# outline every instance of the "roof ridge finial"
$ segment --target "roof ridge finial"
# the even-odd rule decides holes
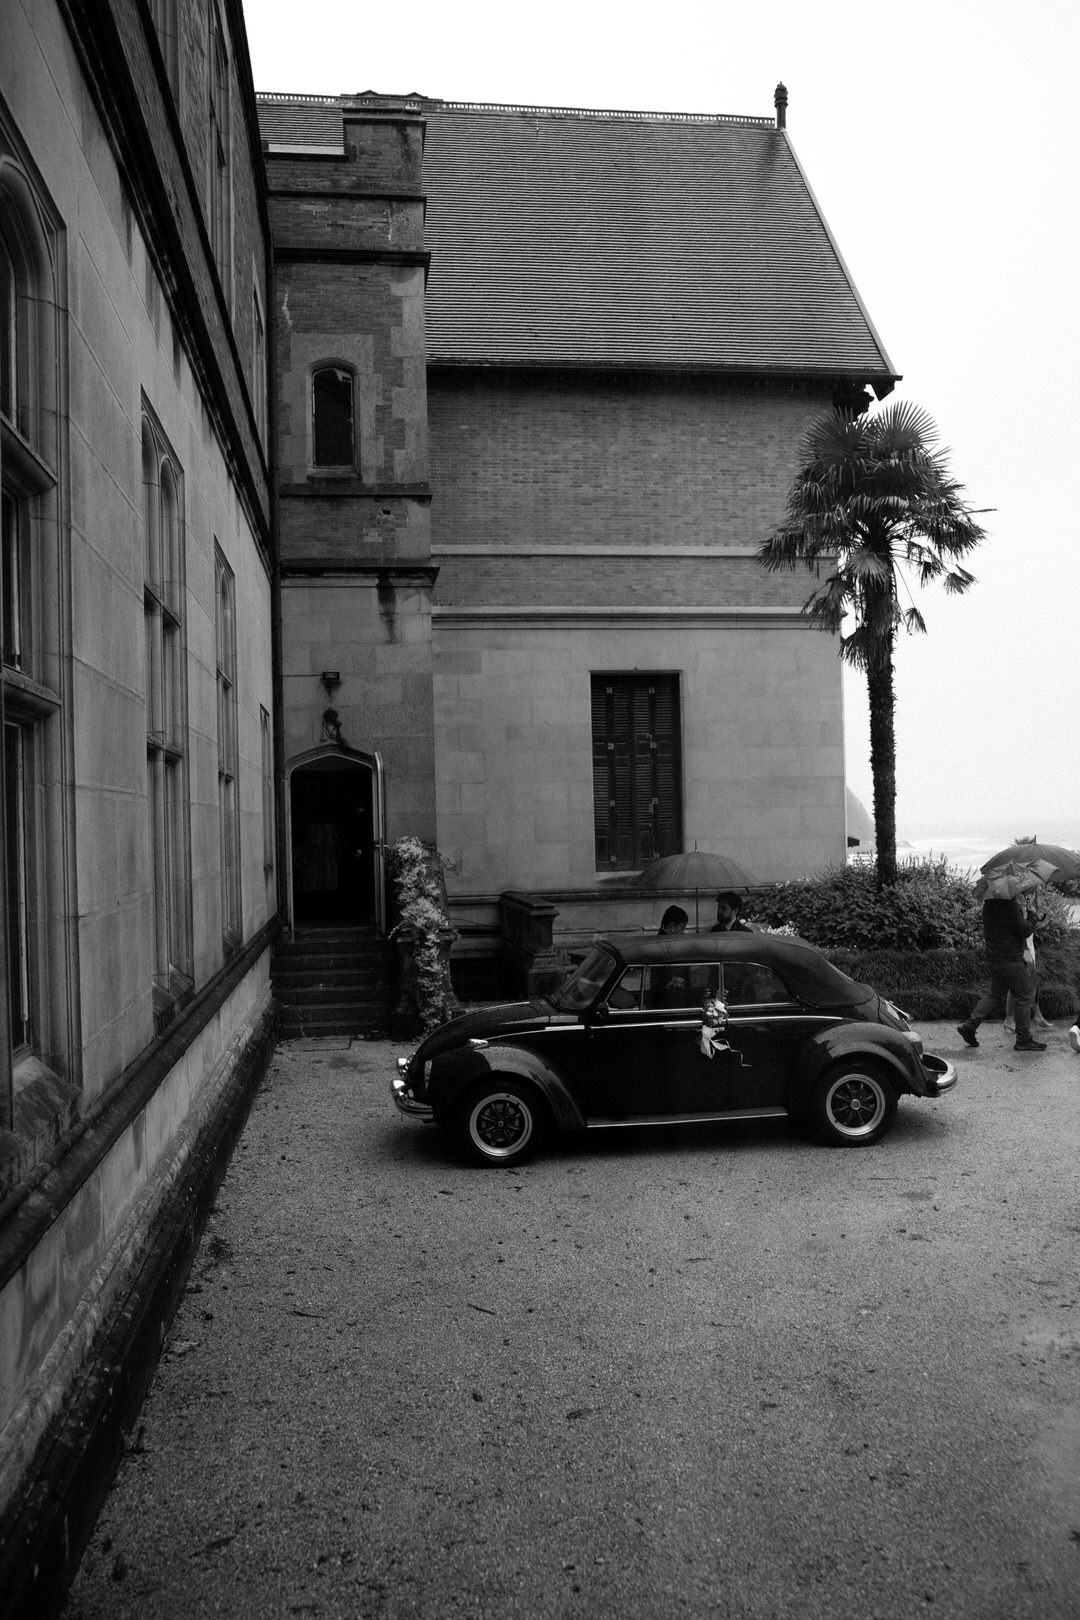
[[[781,82],[776,85],[774,93],[774,104],[776,111],[776,128],[783,131],[786,127],[786,113],[788,102],[788,92],[786,86]]]

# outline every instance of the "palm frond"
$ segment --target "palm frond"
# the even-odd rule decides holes
[[[869,418],[868,432],[874,443],[887,453],[898,454],[911,449],[925,451],[935,444],[939,436],[937,426],[927,411],[910,400],[893,399],[876,415]]]

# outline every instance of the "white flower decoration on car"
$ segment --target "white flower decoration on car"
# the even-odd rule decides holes
[[[724,1002],[715,996],[706,996],[703,1007],[703,1017],[700,1042],[700,1049],[703,1055],[710,1058],[718,1051],[725,1051],[730,1049],[727,1041],[723,1038],[728,1022],[728,1011]]]

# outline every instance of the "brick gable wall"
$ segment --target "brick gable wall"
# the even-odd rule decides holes
[[[717,382],[628,380],[528,379],[436,371],[428,377],[432,483],[439,496],[433,523],[433,544],[608,545],[645,544],[755,546],[782,516],[788,487],[797,465],[797,443],[808,420],[831,405],[828,393],[774,393]]]
[[[721,382],[502,378],[436,371],[429,378],[429,422],[433,490],[432,549],[442,568],[434,600],[438,606],[499,605],[682,605],[799,607],[809,592],[803,574],[767,575],[748,554],[782,518],[804,425],[831,402],[820,393],[773,392]],[[477,548],[480,555],[459,556],[442,548]]]

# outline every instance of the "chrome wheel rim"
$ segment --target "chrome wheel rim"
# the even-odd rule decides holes
[[[826,1109],[829,1120],[834,1129],[845,1138],[858,1139],[872,1134],[884,1116],[887,1104],[883,1086],[874,1078],[867,1075],[849,1074],[837,1079],[829,1088],[826,1098]]]
[[[521,1098],[512,1093],[493,1093],[485,1096],[475,1107],[470,1115],[469,1128],[472,1141],[483,1154],[490,1158],[503,1158],[519,1152],[526,1146],[533,1132],[532,1112]]]

